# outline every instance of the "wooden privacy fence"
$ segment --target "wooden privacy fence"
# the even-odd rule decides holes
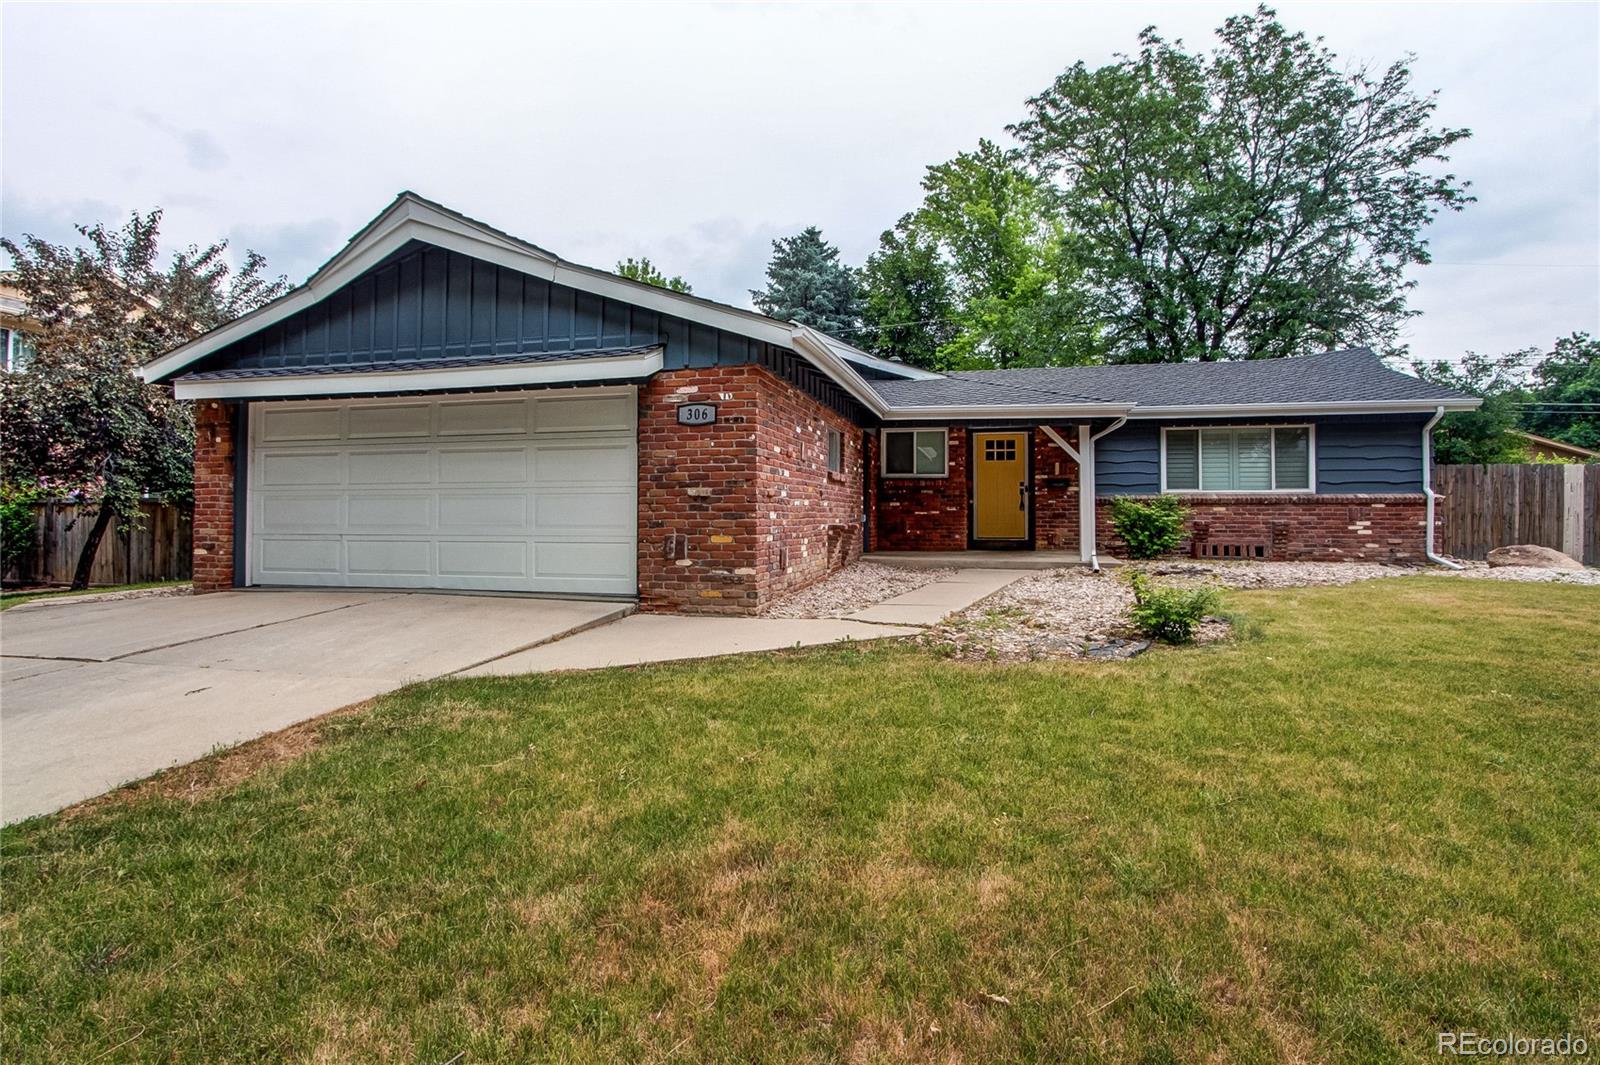
[[[111,527],[103,537],[91,571],[91,584],[102,585],[190,579],[192,563],[192,514],[175,506],[147,502],[141,505],[142,520],[124,536]],[[25,583],[67,584],[72,580],[80,554],[95,520],[95,508],[62,502],[48,502],[37,507],[37,537],[35,550],[14,578]]]
[[[1600,565],[1600,465],[1497,464],[1493,465],[1443,465],[1434,468],[1434,490],[1438,493],[1436,550],[1445,555],[1469,559],[1483,559],[1491,549],[1516,544],[1534,544],[1558,549],[1590,565]]]

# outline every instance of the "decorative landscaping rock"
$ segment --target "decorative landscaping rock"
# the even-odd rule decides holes
[[[1111,660],[1132,658],[1148,650],[1151,646],[1151,641],[1115,638],[1086,646],[1084,650],[1084,657],[1094,660]]]
[[[1581,563],[1560,551],[1549,547],[1528,544],[1502,547],[1490,551],[1487,556],[1488,565],[1493,568],[1506,567],[1523,567],[1554,570],[1580,570],[1584,568]]]

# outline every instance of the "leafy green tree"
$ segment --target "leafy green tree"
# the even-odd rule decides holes
[[[956,331],[954,302],[948,272],[936,244],[906,214],[894,228],[881,234],[879,249],[871,255],[862,271],[863,312],[864,326],[858,337],[849,337],[885,358],[899,359],[916,366],[932,369],[942,368],[941,351],[954,339]]]
[[[1511,433],[1517,427],[1519,406],[1527,398],[1521,380],[1526,354],[1515,352],[1495,358],[1468,352],[1461,363],[1413,361],[1411,365],[1420,378],[1480,397],[1484,402],[1477,410],[1448,413],[1435,428],[1433,436],[1435,461],[1441,464],[1517,463],[1525,460],[1525,442]]]
[[[692,292],[691,286],[680,276],[666,277],[646,256],[636,260],[630,257],[617,263],[615,271],[619,276],[676,292],[688,294]]]
[[[1600,341],[1585,333],[1576,332],[1556,341],[1552,350],[1533,366],[1526,407],[1522,408],[1520,423],[1524,430],[1583,447],[1600,451]]]
[[[161,210],[133,216],[122,228],[78,227],[87,245],[59,246],[27,234],[20,243],[0,238],[14,263],[15,279],[31,315],[44,325],[33,361],[25,373],[6,375],[0,386],[0,415],[6,428],[0,443],[0,476],[7,484],[38,484],[94,507],[95,519],[76,566],[73,588],[85,587],[101,540],[114,521],[123,526],[137,522],[142,496],[181,502],[192,494],[193,422],[189,405],[174,401],[168,388],[144,384],[133,371],[154,357],[288,291],[286,278],[267,279],[264,258],[249,251],[237,272],[226,262],[226,242],[180,250],[164,266],[158,261]]]
[[[1408,317],[1406,267],[1430,261],[1423,231],[1440,210],[1459,210],[1471,200],[1463,183],[1439,167],[1470,130],[1434,126],[1435,97],[1412,92],[1410,72],[1402,61],[1381,70],[1343,64],[1319,41],[1286,30],[1269,7],[1225,20],[1213,52],[1190,52],[1149,28],[1141,34],[1139,53],[1094,70],[1077,63],[1029,103],[1029,116],[1012,128],[1034,169],[1057,188],[1063,218],[1094,296],[1092,313],[1105,324],[1109,357],[1120,362],[1269,357],[1358,343],[1399,352],[1399,328]]]
[[[848,337],[858,332],[861,315],[861,297],[855,272],[840,261],[839,249],[826,241],[818,227],[810,226],[794,236],[772,241],[773,254],[766,271],[767,283],[763,290],[751,290],[752,301],[762,313],[781,320],[798,322],[824,332]]]
[[[1047,186],[1022,168],[1018,154],[983,139],[975,152],[962,153],[945,163],[929,167],[923,181],[924,203],[914,216],[914,226],[940,251],[953,291],[955,335],[940,348],[940,360],[951,368],[1063,365],[1097,360],[1099,331],[1086,304],[1076,257],[1068,253],[1066,235],[1051,205]]]

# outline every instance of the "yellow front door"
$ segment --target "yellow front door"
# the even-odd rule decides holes
[[[974,433],[974,538],[982,540],[1025,540],[1028,534],[1027,453],[1029,436],[1026,432]]]

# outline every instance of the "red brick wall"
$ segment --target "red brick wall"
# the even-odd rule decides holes
[[[193,586],[196,594],[232,588],[234,582],[233,497],[236,448],[233,438],[233,406],[220,401],[201,401],[195,409],[196,435],[194,470],[193,562]]]
[[[970,523],[969,464],[970,460],[969,433],[966,427],[949,428],[950,474],[944,479],[882,477],[875,444],[871,461],[875,479],[874,550],[906,550],[951,551],[967,549]],[[1075,550],[1079,545],[1078,480],[1076,463],[1040,431],[1032,431],[1035,545],[1040,550]],[[1070,483],[1066,488],[1051,488],[1049,482],[1064,479]]]
[[[822,577],[859,554],[862,501],[862,434],[849,421],[758,366],[681,370],[658,375],[640,389],[639,446],[639,589],[643,610],[752,614],[782,595]],[[684,402],[710,402],[718,405],[718,422],[708,426],[679,426],[675,409]],[[831,426],[844,433],[844,474],[827,473],[826,428]]]
[[[1036,550],[1077,550],[1080,544],[1079,483],[1077,463],[1041,431],[1035,430],[1033,434],[1033,497]],[[1058,432],[1070,442],[1075,442],[1076,430],[1069,426],[1058,428]],[[1070,483],[1067,488],[1051,488],[1049,482],[1064,479]]]
[[[1421,493],[1394,495],[1337,494],[1279,496],[1264,495],[1190,499],[1189,533],[1173,554],[1190,554],[1192,541],[1267,543],[1269,558],[1291,560],[1424,562],[1425,500]],[[1097,499],[1097,543],[1102,556],[1125,557],[1125,547],[1110,524],[1110,497]]]
[[[888,551],[964,551],[968,544],[968,431],[961,426],[948,429],[948,476],[941,478],[892,478],[881,475],[881,438],[872,449],[873,472],[876,479],[876,512],[873,523],[873,549]]]

